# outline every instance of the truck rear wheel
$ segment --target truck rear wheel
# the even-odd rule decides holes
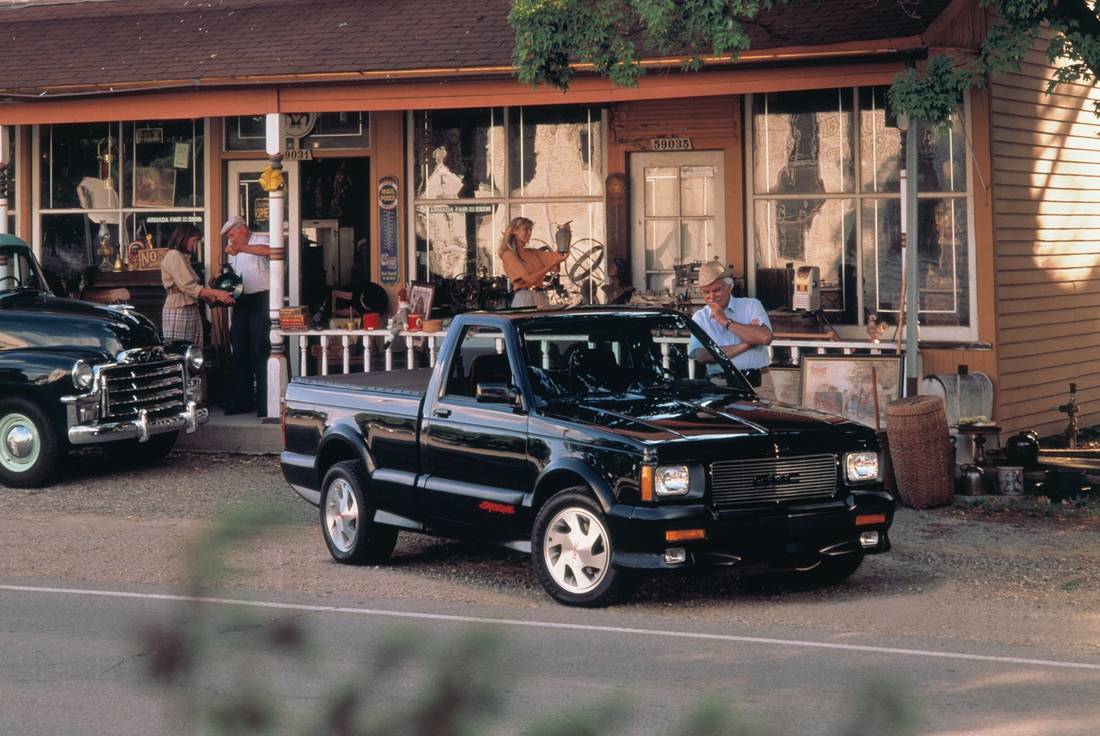
[[[0,401],[0,482],[10,487],[34,487],[46,484],[53,476],[57,468],[60,449],[52,426],[48,418],[37,405],[24,399],[13,398]]]
[[[556,600],[567,605],[595,607],[608,605],[626,593],[630,582],[628,574],[612,567],[613,549],[612,540],[599,505],[586,493],[586,488],[578,487],[565,490],[552,497],[537,513],[532,534],[532,554],[534,568],[539,581],[548,594]]]
[[[389,559],[395,546],[398,533],[397,529],[380,525],[370,521],[374,508],[370,503],[365,491],[367,484],[362,464],[357,461],[343,461],[335,464],[326,473],[322,485],[322,494],[319,512],[324,539],[332,557],[338,562],[345,564],[375,564]]]

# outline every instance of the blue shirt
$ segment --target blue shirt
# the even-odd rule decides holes
[[[731,296],[729,303],[724,311],[726,318],[742,324],[752,324],[752,320],[757,319],[760,325],[771,329],[770,321],[760,301],[754,298],[737,298]],[[714,341],[720,347],[742,344],[742,339],[714,319],[709,306],[705,306],[693,314],[692,318]],[[767,346],[757,345],[736,356],[732,359],[735,366],[743,370],[765,368],[770,364],[770,358]],[[701,342],[693,336],[688,347],[688,355],[693,354],[695,350],[703,348]]]

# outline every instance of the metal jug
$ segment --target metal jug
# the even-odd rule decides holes
[[[557,251],[560,253],[564,253],[570,248],[572,235],[570,226],[572,221],[567,221],[566,223],[557,226],[554,235]]]
[[[964,496],[971,496],[986,495],[984,477],[981,468],[973,464],[968,464],[961,467],[961,476],[958,485],[958,494]]]

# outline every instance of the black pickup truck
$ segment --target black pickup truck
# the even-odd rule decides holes
[[[568,605],[603,605],[624,592],[639,571],[677,569],[706,564],[731,565],[746,571],[786,571],[815,583],[838,582],[855,572],[865,554],[888,551],[895,501],[882,485],[878,439],[873,429],[836,417],[761,399],[700,328],[684,315],[672,311],[592,308],[552,312],[532,310],[463,314],[451,325],[434,368],[294,379],[285,394],[283,474],[292,487],[318,509],[325,542],[337,562],[378,563],[391,555],[399,529],[492,541],[532,555],[537,577],[550,596]],[[697,363],[686,352],[692,335],[713,355],[715,363]]]

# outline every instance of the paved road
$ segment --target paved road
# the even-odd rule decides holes
[[[901,515],[892,556],[872,560],[847,585],[829,592],[800,593],[756,587],[722,575],[659,580],[644,586],[636,602],[604,611],[573,610],[551,604],[536,588],[523,557],[474,545],[404,537],[392,566],[348,569],[328,562],[308,511],[292,501],[269,460],[183,455],[163,468],[124,473],[93,456],[77,458],[63,484],[42,492],[4,491],[0,505],[0,734],[149,734],[186,732],[178,705],[146,674],[164,640],[146,632],[195,605],[178,597],[185,567],[180,550],[207,527],[214,510],[225,498],[257,497],[291,511],[292,523],[231,553],[226,584],[208,593],[213,664],[187,695],[216,696],[251,678],[262,682],[300,715],[357,674],[364,659],[403,630],[430,652],[445,652],[472,632],[491,631],[502,639],[502,664],[492,669],[505,712],[486,733],[516,733],[540,714],[571,714],[626,693],[635,717],[620,733],[668,733],[698,697],[711,695],[769,734],[839,734],[854,721],[875,733],[861,714],[860,690],[874,686],[901,693],[919,712],[917,733],[944,736],[1095,735],[1100,729],[1100,612],[1095,580],[1075,557],[1056,557],[1055,574],[1016,559],[1033,546],[1055,556],[1092,538],[1065,528],[1009,529],[961,520],[945,512]],[[390,709],[420,702],[429,667],[417,662],[386,678],[356,678],[362,682],[390,682],[371,691]],[[310,659],[296,664],[256,649],[255,640],[284,635],[289,621],[305,628]],[[989,569],[984,554],[996,551],[999,560]]]

